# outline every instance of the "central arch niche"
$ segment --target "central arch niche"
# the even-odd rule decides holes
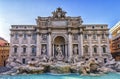
[[[58,54],[58,47],[60,51],[63,56],[65,57],[65,41],[64,37],[60,36],[57,36],[54,40],[54,56],[56,57]]]

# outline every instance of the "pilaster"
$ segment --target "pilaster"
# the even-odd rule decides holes
[[[18,51],[17,49],[18,55],[18,57],[21,57],[22,49],[22,41],[23,39],[21,35],[20,34],[17,40],[19,40]]]
[[[30,33],[28,36],[28,41],[27,52],[27,56],[30,57],[31,53],[31,44],[30,46],[31,42],[31,38],[32,40],[31,35]]]
[[[48,38],[47,42],[48,40],[47,46],[48,52],[48,56],[51,57],[51,33],[48,33]]]
[[[81,55],[82,57],[83,55],[83,33],[81,31],[80,36],[80,43],[81,47],[80,45],[81,51],[80,49]]]
[[[93,56],[92,49],[92,38],[90,33],[89,36],[89,50],[91,51],[89,51],[91,58]]]
[[[38,58],[41,54],[41,35],[39,31],[39,29],[37,29],[37,41],[36,39],[37,43],[36,41],[37,45],[36,43],[37,47],[36,46],[37,49],[36,55]]]
[[[67,44],[65,44],[65,54],[67,59],[68,55],[67,50],[68,52]]]
[[[109,34],[106,35],[107,43],[107,52],[110,53],[110,47],[109,38]]]
[[[99,34],[98,36],[98,51],[100,56],[102,56],[101,45],[101,40],[99,39],[101,39]]]
[[[68,34],[68,50],[69,56],[71,59],[72,55],[72,37],[70,31]]]
[[[13,53],[14,55],[13,48],[13,41],[14,37],[13,39],[13,34],[11,34],[10,41],[10,49],[9,58],[12,58]]]
[[[78,50],[80,56],[83,56],[83,28],[79,28],[79,37],[78,35],[79,43],[79,47],[77,47],[81,49]]]
[[[51,54],[52,49],[51,51],[52,46],[51,35],[51,26],[48,26],[48,36],[47,43],[48,41],[47,46],[48,52],[48,56],[51,57],[52,53]]]

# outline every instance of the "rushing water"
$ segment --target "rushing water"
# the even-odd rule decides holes
[[[36,74],[22,75],[16,75],[12,76],[8,75],[2,75],[1,74],[0,79],[120,79],[120,74],[118,73],[111,73],[100,76],[84,76],[77,74],[70,74],[58,75],[52,74],[46,73],[48,74]]]

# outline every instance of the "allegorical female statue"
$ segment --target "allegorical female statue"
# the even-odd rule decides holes
[[[46,54],[46,46],[43,46],[42,50],[42,54]]]
[[[47,49],[46,51],[46,46],[43,46],[42,49],[41,61],[47,62],[48,60],[48,58],[46,54]]]
[[[76,46],[74,46],[73,51],[73,52],[76,56],[78,53],[78,47]]]

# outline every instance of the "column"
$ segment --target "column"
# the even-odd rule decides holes
[[[17,49],[18,54],[18,58],[19,56],[21,59],[21,54],[23,49],[22,48],[22,42],[23,40],[22,35],[18,35],[20,36],[16,39],[19,41],[18,50]]]
[[[36,46],[37,50],[36,55],[38,58],[41,54],[41,35],[38,31],[37,33],[37,38],[36,42],[37,40],[36,44],[37,42],[37,48]]]
[[[80,33],[80,51],[78,51],[82,54],[80,55],[83,56],[83,35],[84,34]]]
[[[78,36],[78,53],[80,57],[81,55],[81,45],[80,42],[81,44],[80,40],[81,42],[80,33]]]
[[[53,54],[53,58],[54,56],[54,42],[53,44],[52,48],[53,46],[53,52],[52,50]]]
[[[99,34],[98,36],[98,47],[99,55],[102,56],[101,44],[101,40],[99,39],[101,39]]]
[[[111,54],[110,53],[110,46],[109,39],[109,35],[106,35],[107,43],[107,53]]]
[[[68,57],[67,50],[67,44],[65,44],[65,51],[66,59]]]
[[[32,35],[31,33],[29,36],[28,34],[28,41],[27,52],[27,56],[30,57],[31,53],[31,43],[32,37],[31,39]]]
[[[72,55],[72,38],[71,33],[68,33],[68,50],[69,56],[71,59]]]
[[[12,58],[13,53],[14,54],[13,50],[14,52],[13,48],[14,50],[13,43],[13,38],[14,40],[13,35],[14,34],[10,34],[10,49],[9,58]]]
[[[92,51],[92,38],[90,34],[89,36],[89,50],[88,48],[91,58],[93,56]]]
[[[48,39],[47,42],[48,40],[47,46],[48,51],[47,49],[48,52],[48,56],[52,57],[51,56],[51,33],[48,33]]]

